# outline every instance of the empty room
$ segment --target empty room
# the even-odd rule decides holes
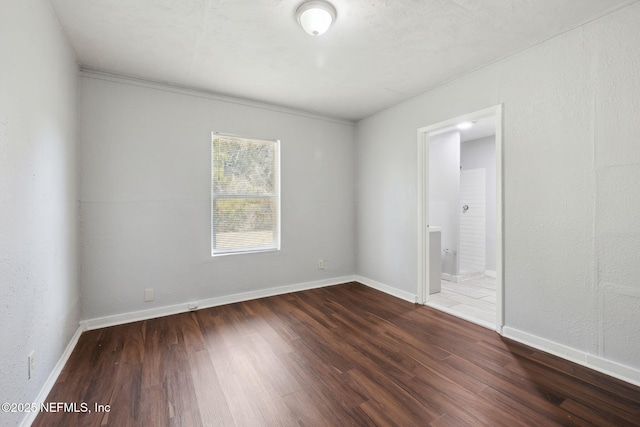
[[[303,425],[430,426],[523,425],[640,426],[640,2],[635,0],[450,0],[2,0],[0,16],[0,426],[238,426]]]

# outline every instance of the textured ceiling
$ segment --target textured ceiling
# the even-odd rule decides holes
[[[337,20],[325,35],[315,38],[308,35],[298,26],[293,13],[302,0],[50,0],[82,67],[254,100],[350,120],[360,119],[489,63],[522,50],[634,1],[610,0],[331,0],[337,10]]]

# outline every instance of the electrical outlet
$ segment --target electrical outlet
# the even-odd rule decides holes
[[[146,302],[150,302],[154,300],[154,289],[152,288],[147,288],[149,289],[145,289],[144,296],[144,301]]]
[[[324,270],[324,259],[319,259],[318,262],[318,269],[320,270]]]
[[[34,374],[35,368],[35,366],[34,351],[31,351],[28,356],[28,379],[31,379]]]

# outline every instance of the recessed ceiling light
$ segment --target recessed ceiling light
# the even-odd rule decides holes
[[[321,0],[309,1],[302,4],[296,9],[296,17],[298,22],[307,33],[313,36],[319,36],[326,32],[336,18],[337,14],[335,8],[328,2]]]
[[[475,122],[461,122],[463,123],[459,123],[457,126],[458,129],[463,130],[471,128]]]

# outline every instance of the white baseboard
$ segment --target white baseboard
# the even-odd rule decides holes
[[[453,275],[445,273],[441,273],[441,279],[444,280],[451,282],[458,283],[460,283],[462,280],[462,276],[457,275]]]
[[[77,343],[81,334],[85,330],[81,327],[79,327],[71,338],[64,351],[54,368],[49,375],[33,403],[39,404],[44,403],[48,395],[54,386],[57,379],[69,358]],[[20,424],[20,427],[28,427],[32,424],[39,413],[39,411],[29,412],[27,414]]]
[[[344,276],[334,278],[285,286],[218,297],[201,300],[193,301],[150,309],[84,320],[79,323],[87,330],[96,329],[160,317],[191,311],[189,307],[192,304],[197,304],[197,309],[208,308],[228,304],[300,291],[329,286],[350,282],[355,280],[354,276]]]
[[[483,274],[483,272],[461,275],[452,275],[445,273],[441,273],[441,279],[444,280],[457,283],[461,283],[467,280],[478,278],[485,276],[495,278],[497,277],[497,272],[489,270],[485,270]]]
[[[393,296],[407,301],[413,303],[417,303],[418,299],[417,295],[404,291],[395,288],[365,277],[356,275],[354,280],[365,285],[383,292]]]
[[[503,336],[529,346],[554,355],[624,381],[640,387],[640,370],[611,361],[562,344],[558,343],[512,328],[505,326],[503,329]]]

